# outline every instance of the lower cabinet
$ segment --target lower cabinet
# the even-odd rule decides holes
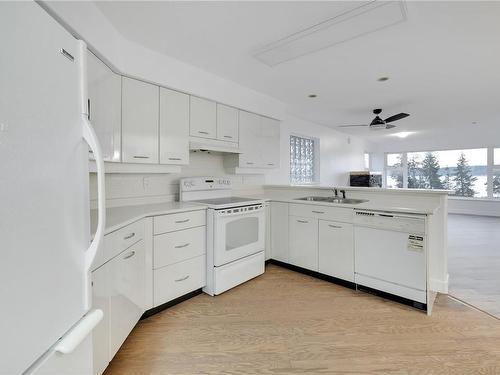
[[[144,242],[142,240],[121,253],[110,261],[109,266],[110,318],[110,357],[114,356],[143,313],[145,284],[145,255]]]
[[[158,269],[154,271],[154,305],[157,306],[182,296],[190,292],[205,286],[206,280],[206,257],[204,253],[203,255]]]
[[[318,271],[318,220],[311,218],[293,216],[289,216],[289,263],[300,267],[315,271]]]
[[[270,225],[271,229],[270,231],[271,235],[270,240],[271,254],[271,258],[283,262],[288,263],[289,259],[289,244],[289,204],[281,202],[270,202]]]
[[[141,316],[144,311],[145,287],[145,253],[144,240],[141,240],[123,251],[103,265],[92,272],[93,309],[102,309],[104,314],[102,320],[93,331],[93,374],[98,375],[102,374]]]
[[[319,220],[319,272],[330,276],[349,281],[354,282],[354,233],[352,224],[330,221]]]

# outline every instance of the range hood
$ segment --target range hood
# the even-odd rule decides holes
[[[228,153],[237,154],[241,153],[238,143],[223,141],[212,139],[207,139],[195,137],[190,137],[189,148],[191,150],[210,151],[222,153]]]

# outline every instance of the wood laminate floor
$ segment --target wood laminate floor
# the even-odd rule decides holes
[[[446,296],[438,296],[432,317],[403,305],[349,289],[269,264],[265,274],[214,298],[202,294],[140,322],[128,338],[107,369],[105,375],[153,374],[409,374],[500,374],[500,321]]]
[[[449,215],[448,224],[448,269],[450,277],[449,284],[449,293],[466,302],[500,318],[500,218],[468,215]]]

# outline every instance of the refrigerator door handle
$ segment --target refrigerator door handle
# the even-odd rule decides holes
[[[91,125],[84,114],[83,119],[83,137],[88,144],[93,153],[95,159],[97,174],[97,197],[98,219],[97,228],[93,240],[85,253],[85,267],[87,272],[89,271],[99,248],[103,241],[105,222],[105,186],[104,181],[105,177],[104,170],[104,163],[101,150],[94,131]]]
[[[63,336],[55,346],[54,350],[62,354],[68,354],[73,352],[78,346],[92,331],[103,318],[103,311],[99,309],[96,309],[91,311],[82,318],[68,333]]]

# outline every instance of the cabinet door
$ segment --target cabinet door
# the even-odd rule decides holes
[[[353,225],[351,224],[319,220],[319,272],[338,278],[349,281],[354,282],[354,242]]]
[[[271,202],[270,206],[271,234],[271,258],[280,261],[287,263],[289,262],[289,218],[289,204],[280,202]]]
[[[144,240],[141,240],[112,259],[108,264],[109,268],[110,306],[110,358],[114,356],[139,319],[143,312],[145,297],[145,257]]]
[[[189,164],[189,95],[160,87],[160,164]]]
[[[267,168],[279,168],[280,164],[280,122],[276,120],[265,117],[262,117],[261,131],[262,157],[262,167]]]
[[[239,139],[239,117],[237,109],[220,104],[217,104],[217,139],[224,141],[235,142],[237,143]]]
[[[113,72],[101,61],[92,53],[88,51],[87,58],[88,95],[90,120],[97,135],[103,154],[104,161],[120,162],[121,158],[121,77]]]
[[[289,219],[289,263],[309,270],[318,271],[318,220],[309,218],[302,217],[290,216]]]
[[[239,146],[241,153],[239,156],[239,167],[259,168],[262,166],[261,149],[262,145],[260,141],[261,125],[261,116],[251,113],[243,111],[239,111]]]
[[[108,273],[108,265],[106,264],[92,272],[92,309],[101,309],[103,312],[103,318],[99,324],[94,329],[92,333],[93,347],[93,375],[101,375],[108,365],[110,360],[109,351],[109,323],[110,319]]]
[[[122,160],[126,163],[158,163],[158,139],[159,87],[138,80],[122,77]]]
[[[217,138],[216,107],[216,103],[208,100],[192,96],[190,98],[190,134],[191,136],[214,139]]]
[[[266,230],[265,235],[265,260],[267,260],[271,259],[271,212],[270,214],[271,209],[270,204],[266,202],[265,207],[265,226]]]

